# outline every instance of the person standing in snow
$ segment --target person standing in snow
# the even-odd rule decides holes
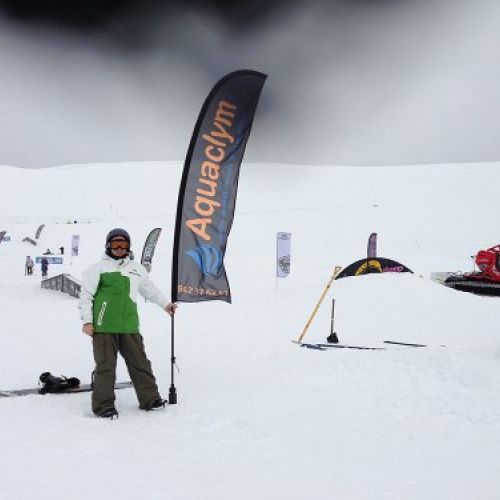
[[[33,273],[34,262],[32,258],[29,256],[26,257],[25,266],[25,274],[30,275],[34,274]]]
[[[41,260],[41,265],[42,277],[46,277],[48,273],[48,268],[49,266],[47,258],[43,257]]]
[[[140,408],[147,411],[164,408],[166,401],[160,397],[150,362],[146,356],[139,326],[136,298],[138,293],[151,302],[155,303],[172,316],[175,312],[177,304],[170,303],[163,294],[150,279],[147,271],[144,266],[130,259],[131,241],[128,232],[119,227],[109,232],[106,238],[105,254],[101,260],[89,268],[83,275],[79,305],[83,324],[82,331],[93,339],[93,349],[95,364],[92,398],[92,410],[96,416],[114,419],[118,414],[115,405],[114,387],[116,376],[117,355],[118,351],[124,359],[138,398]]]

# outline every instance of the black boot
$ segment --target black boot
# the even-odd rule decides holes
[[[150,407],[146,408],[146,411],[150,411],[157,410],[165,408],[166,404],[168,403],[167,400],[166,400],[160,398],[158,399],[154,400]]]
[[[95,413],[96,416],[100,418],[106,418],[112,420],[116,418],[117,420],[118,416],[118,411],[114,408],[110,408],[99,413]]]

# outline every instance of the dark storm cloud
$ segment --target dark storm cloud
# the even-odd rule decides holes
[[[498,143],[500,103],[496,86],[500,72],[497,49],[500,39],[495,21],[500,15],[500,6],[492,0],[427,0],[339,0],[335,1],[255,0],[244,1],[90,0],[78,3],[61,0],[0,0],[0,96],[0,163],[32,167],[102,161],[183,159],[200,105],[213,84],[227,72],[244,67],[269,73],[246,156],[246,160],[308,163],[387,164],[498,160],[500,155]]]
[[[190,11],[213,16],[235,31],[251,31],[267,19],[276,15],[286,18],[290,11],[294,11],[301,7],[313,5],[328,15],[338,15],[363,8],[372,10],[405,3],[409,0],[311,0],[184,0],[180,2],[164,0],[88,0],[81,2],[62,0],[0,0],[0,8],[13,19],[35,26],[46,23],[57,29],[58,26],[73,29],[77,31],[105,31],[109,33],[125,31],[131,34],[141,32],[144,37],[148,37],[155,33],[155,26],[165,25],[180,12]]]
[[[81,30],[112,27],[118,23],[122,23],[132,29],[135,24],[146,21],[151,22],[158,20],[158,16],[167,17],[180,10],[195,9],[202,11],[209,11],[228,22],[235,23],[240,26],[249,26],[267,16],[277,9],[291,8],[297,2],[293,0],[241,0],[237,1],[217,0],[185,0],[178,2],[159,0],[88,0],[81,2],[76,2],[64,0],[46,0],[42,2],[38,0],[2,0],[0,4],[7,13],[16,19],[26,22],[46,22],[68,26]]]

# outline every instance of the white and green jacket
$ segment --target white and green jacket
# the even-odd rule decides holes
[[[95,333],[140,333],[136,299],[138,293],[148,300],[164,308],[169,302],[163,294],[149,278],[148,273],[144,266],[127,258],[117,260],[105,255],[102,260],[88,268],[83,275],[79,306],[83,323],[93,323]]]

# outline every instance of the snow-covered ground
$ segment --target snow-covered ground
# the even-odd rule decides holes
[[[431,271],[471,270],[471,257],[477,250],[499,243],[497,198],[500,164],[453,165],[377,168],[253,164],[243,163],[235,219],[225,259],[234,304],[219,302],[180,305],[175,323],[179,372],[175,375],[179,404],[153,414],[139,411],[133,390],[117,391],[118,421],[104,421],[91,416],[89,394],[35,396],[0,400],[1,497],[7,499],[86,499],[90,498],[203,500],[420,499],[499,499],[498,465],[500,458],[500,299],[471,296],[441,286],[429,280]],[[12,241],[0,243],[0,390],[34,386],[43,370],[89,380],[93,364],[90,341],[82,332],[75,299],[58,292],[41,289],[39,265],[34,276],[24,276],[24,258],[64,246],[68,254],[73,233],[81,235],[80,255],[50,268],[49,275],[67,272],[77,277],[102,254],[105,234],[115,226],[127,228],[138,259],[147,233],[154,227],[164,228],[153,261],[152,279],[168,294],[169,290],[173,230],[181,163],[88,164],[30,171],[1,166],[0,230],[6,230]],[[318,351],[301,348],[289,341],[298,337],[336,264],[344,266],[365,256],[367,238],[373,230],[379,234],[378,255],[400,261],[414,271],[414,275],[373,275],[336,281],[304,340],[324,341],[330,330],[331,298],[336,300],[335,328],[342,342],[381,347],[385,340],[425,343],[427,348],[395,347],[377,351],[334,350]],[[164,398],[170,383],[170,323],[166,314],[150,303],[139,304],[145,343]],[[291,274],[287,279],[275,280],[275,241],[277,231],[292,232]],[[33,235],[41,222],[46,224],[36,248],[20,240]],[[123,363],[119,362],[119,380],[129,380]]]

